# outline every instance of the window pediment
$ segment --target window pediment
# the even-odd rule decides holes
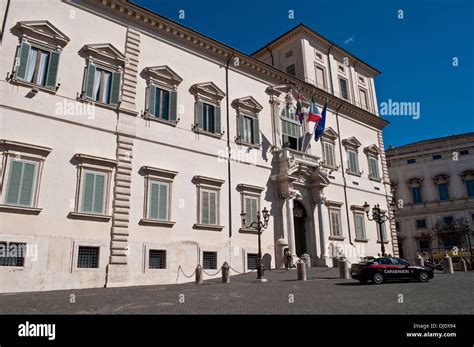
[[[337,132],[330,127],[329,127],[325,129],[321,137],[322,137],[323,140],[326,140],[331,142],[335,142],[335,141],[338,137],[338,136]]]
[[[180,76],[167,65],[162,65],[160,66],[146,67],[143,71],[143,73],[147,79],[148,84],[157,82],[163,84],[173,87],[177,87],[183,80]]]
[[[147,177],[153,176],[154,177],[164,178],[169,180],[173,180],[174,178],[178,173],[179,172],[174,171],[157,168],[148,166],[142,166],[140,170],[140,173]]]
[[[242,110],[250,112],[254,114],[258,113],[259,112],[263,109],[263,106],[258,103],[252,96],[247,96],[245,97],[239,98],[232,101],[232,102],[231,106],[237,110]]]
[[[342,140],[342,144],[344,147],[357,150],[361,145],[360,141],[359,141],[354,137],[350,137],[350,138]]]
[[[437,174],[439,175],[435,175],[432,179],[435,184],[438,183],[445,183],[449,182],[449,178],[450,176],[446,174]]]
[[[198,83],[191,86],[190,91],[197,99],[203,98],[208,99],[215,101],[219,101],[223,99],[225,95],[225,93],[220,89],[212,82],[206,82],[202,83]]]
[[[377,157],[380,153],[380,152],[379,148],[375,145],[371,145],[364,148],[364,153],[367,155],[371,155]]]
[[[25,153],[31,154],[44,159],[52,150],[52,148],[19,142],[7,140],[0,140],[0,152],[8,153],[14,156],[18,154]]]
[[[82,49],[84,53],[86,53],[89,58],[89,62],[93,62],[98,61],[110,64],[116,66],[124,66],[127,60],[124,54],[122,53],[110,43],[101,43],[99,44],[88,44],[84,45]]]
[[[246,192],[260,194],[266,189],[263,187],[256,186],[245,184],[238,184],[237,187],[237,191],[242,192]]]
[[[66,46],[70,39],[56,27],[47,20],[40,20],[36,21],[21,21],[16,24],[15,29],[22,34],[23,37],[35,39],[45,42],[51,45],[62,47]]]
[[[117,161],[113,159],[105,158],[86,154],[78,153],[72,157],[71,163],[78,166],[86,166],[99,167],[104,169],[110,171],[117,165]]]
[[[409,179],[406,182],[409,187],[413,187],[420,186],[422,183],[424,179],[421,177],[413,177]]]
[[[474,170],[467,170],[463,171],[460,175],[462,180],[467,180],[474,179]]]
[[[192,182],[197,185],[204,185],[217,187],[221,187],[222,185],[225,181],[224,180],[208,177],[196,175],[196,176],[193,177]]]

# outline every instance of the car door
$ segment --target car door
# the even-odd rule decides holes
[[[385,257],[386,258],[382,258],[378,259],[378,261],[381,265],[382,266],[384,275],[386,279],[392,279],[396,278],[394,270],[395,270],[396,266],[392,263],[391,258]]]
[[[395,279],[404,279],[411,278],[411,276],[409,268],[409,263],[402,259],[398,258],[391,258],[393,265],[394,272],[393,274]]]

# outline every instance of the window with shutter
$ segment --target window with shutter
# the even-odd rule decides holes
[[[201,212],[201,224],[216,225],[218,224],[217,215],[218,211],[217,206],[217,192],[215,191],[201,189],[201,204],[200,208]]]
[[[371,157],[369,157],[369,167],[370,173],[369,171],[370,178],[377,179],[377,181],[380,177],[379,178],[378,162],[377,158]]]
[[[216,107],[216,106],[205,103],[200,103],[199,107],[202,108],[200,127],[203,130],[212,133],[216,133],[218,128],[217,125],[220,127],[220,112],[219,115],[219,126],[216,121],[217,117],[216,110],[221,108]]]
[[[36,178],[37,168],[37,163],[28,161],[18,160],[11,160],[9,177],[7,185],[7,191],[5,201],[6,204],[26,206],[33,206],[33,196]]]
[[[84,96],[88,99],[105,104],[116,105],[120,102],[120,97],[121,73],[100,68],[93,64],[88,64],[87,70],[85,75],[86,77],[84,83]]]
[[[257,213],[259,208],[258,204],[258,200],[260,200],[256,197],[248,196],[244,196],[245,205],[246,220],[246,224],[249,225],[254,222],[257,222]]]
[[[365,230],[365,224],[364,215],[362,214],[357,213],[355,214],[354,215],[355,221],[356,239],[358,239],[362,240],[366,239]]]
[[[169,196],[169,183],[153,181],[149,185],[149,203],[148,201],[149,209],[149,214],[147,218],[167,221],[169,218],[168,212]]]
[[[82,197],[81,212],[85,213],[100,214],[105,214],[105,206],[107,178],[107,174],[99,172],[91,171],[88,170],[83,172],[82,193]]]
[[[301,139],[301,125],[294,112],[294,110],[290,110],[289,108],[285,108],[282,112],[280,117],[281,121],[282,136],[283,146],[289,148],[296,150],[301,150],[300,137]]]
[[[342,236],[340,218],[340,210],[330,210],[331,231],[332,236],[334,236],[338,237]]]
[[[349,172],[357,174],[359,174],[359,168],[358,163],[357,152],[350,150],[348,150],[349,164]]]
[[[323,142],[324,158],[325,165],[329,166],[330,167],[336,167],[335,159],[334,146],[332,143],[327,142]]]
[[[382,235],[382,239],[384,242],[388,240],[387,238],[386,231],[385,223],[381,223],[383,224],[377,224],[378,238],[379,241],[381,241],[380,236],[380,231]]]

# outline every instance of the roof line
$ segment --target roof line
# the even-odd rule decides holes
[[[357,61],[362,63],[379,74],[381,74],[381,71],[356,56],[340,46],[314,30],[302,22],[290,29],[273,40],[257,50],[251,54],[252,56],[258,53],[264,49],[280,40],[287,35],[296,30],[300,28],[300,27],[305,29],[316,35],[325,41],[331,46],[336,47]]]
[[[386,151],[393,151],[395,150],[407,148],[411,146],[414,146],[433,141],[436,142],[441,142],[445,140],[453,140],[465,137],[473,136],[474,138],[474,132],[469,132],[467,133],[459,134],[440,137],[422,140],[402,145],[396,147],[388,148],[387,147]]]

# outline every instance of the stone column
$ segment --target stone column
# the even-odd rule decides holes
[[[290,196],[286,198],[287,226],[287,235],[289,250],[293,255],[296,255],[295,241],[294,236],[294,228],[293,207],[293,197]]]
[[[317,262],[316,266],[332,266],[332,260],[329,254],[328,244],[329,232],[328,210],[325,204],[325,198],[320,197],[316,203],[317,204],[319,225],[320,245],[320,257]]]

